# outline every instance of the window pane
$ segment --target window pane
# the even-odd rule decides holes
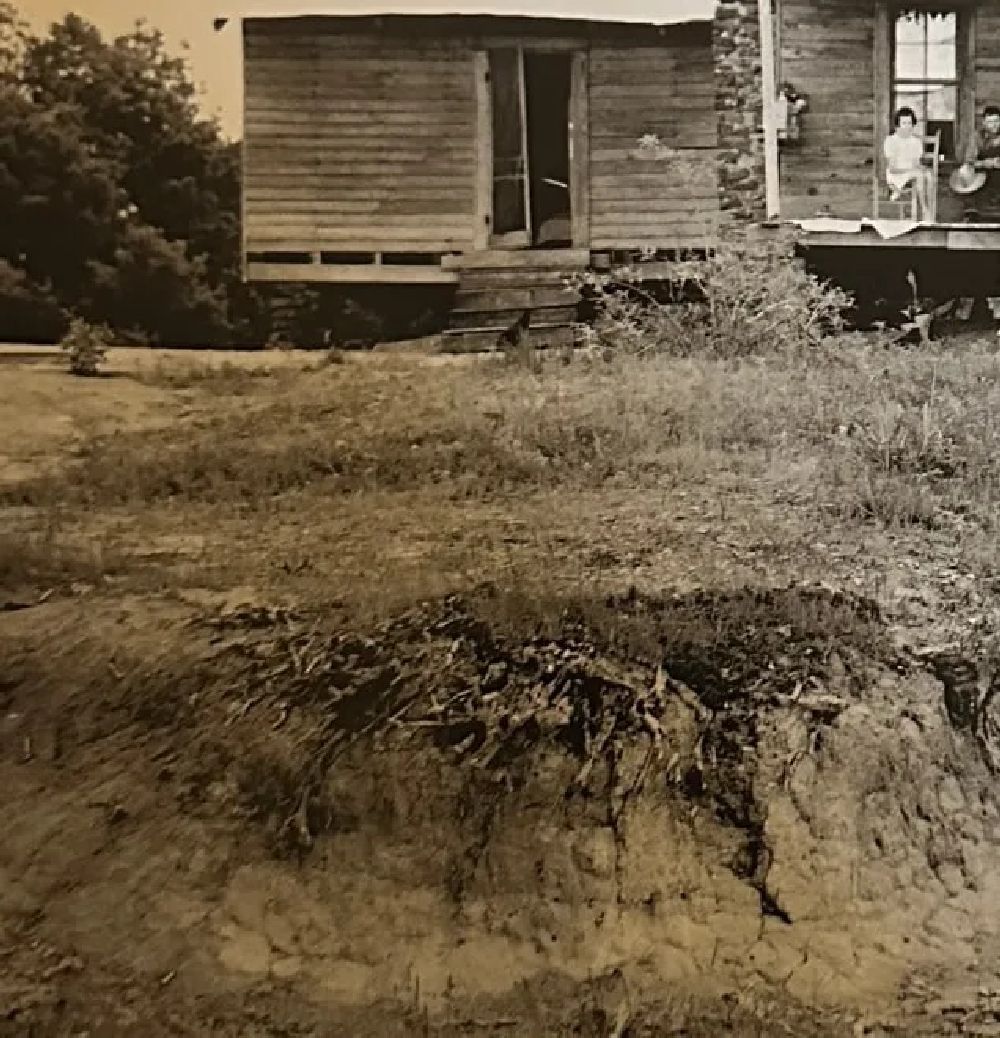
[[[895,79],[944,79],[955,78],[957,74],[956,40],[957,16],[954,12],[938,15],[923,13],[899,14],[895,23],[895,48],[894,59]]]
[[[926,16],[920,13],[910,12],[897,15],[895,26],[895,36],[897,44],[908,44],[915,45],[922,44],[926,38],[927,24]]]
[[[956,13],[925,16],[927,20],[928,58],[927,57],[928,78],[955,78],[957,74],[956,43]]]
[[[893,112],[904,106],[913,109],[917,116],[918,122],[917,132],[927,134],[941,131],[941,149],[943,154],[949,155],[954,153],[955,143],[955,128],[957,108],[957,88],[953,85],[917,84],[901,84],[896,87],[893,98]]]
[[[894,97],[894,112],[903,106],[911,107],[916,113],[921,130],[928,123],[955,122],[957,107],[957,88],[953,85],[919,84],[902,84],[897,86]]]
[[[926,77],[925,62],[926,51],[923,45],[898,44],[896,49],[895,72],[897,79],[922,79]]]
[[[903,79],[921,79],[926,77],[925,63],[927,38],[927,25],[925,16],[918,14],[901,14],[896,18],[895,33],[895,77]]]
[[[953,85],[932,85],[927,87],[926,100],[926,117],[932,131],[935,123],[954,122],[957,116],[957,88]]]

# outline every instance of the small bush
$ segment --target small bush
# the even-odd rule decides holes
[[[98,375],[112,341],[111,332],[106,327],[90,325],[84,320],[78,318],[73,320],[67,333],[59,345],[66,352],[71,373],[78,376],[92,377]]]
[[[863,471],[856,481],[854,497],[847,499],[846,517],[874,520],[890,529],[911,526],[920,526],[930,529],[938,528],[942,523],[942,511],[937,498],[928,480],[921,478],[905,477],[899,474],[874,471]]]
[[[676,262],[670,283],[653,287],[643,284],[641,267],[623,269],[607,275],[586,274],[578,281],[595,314],[593,323],[580,330],[595,351],[605,356],[611,351],[728,358],[797,353],[844,329],[844,315],[853,304],[850,295],[812,276],[794,256],[794,243],[782,237],[761,240],[743,239],[724,240],[703,259]]]
[[[870,408],[869,421],[857,426],[853,433],[854,446],[870,467],[886,474],[897,473],[906,476],[924,476],[934,479],[949,478],[961,471],[967,462],[968,451],[956,439],[939,408],[932,397],[923,403],[907,406],[896,401],[882,401],[879,406]]]
[[[264,348],[268,350],[289,353],[295,350],[295,344],[289,339],[284,331],[274,329],[268,337]]]
[[[183,242],[168,240],[159,228],[128,223],[121,232],[112,257],[105,261],[93,259],[87,263],[90,285],[88,298],[80,307],[81,312],[114,328],[160,344],[199,346],[208,343],[226,343],[232,331],[227,324],[226,303],[222,290],[211,285],[207,273],[207,262],[203,257],[189,258]]]
[[[340,347],[335,345],[329,347],[325,352],[318,366],[321,368],[345,364],[346,360],[345,351]]]

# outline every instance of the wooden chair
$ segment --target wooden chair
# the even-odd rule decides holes
[[[876,219],[885,216],[893,216],[898,219],[909,218],[915,221],[920,219],[917,198],[912,184],[904,188],[899,198],[891,199],[889,186],[881,177],[878,163],[875,175],[873,214]],[[928,218],[930,222],[935,222],[937,217],[937,202],[940,161],[940,142],[941,134],[938,130],[935,134],[923,136],[923,153],[925,165],[929,172],[929,207]]]

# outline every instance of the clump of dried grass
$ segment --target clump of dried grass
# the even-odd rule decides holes
[[[195,389],[222,396],[232,395],[236,396],[259,392],[263,383],[266,388],[276,385],[285,385],[297,375],[294,369],[270,366],[263,364],[252,365],[240,364],[227,359],[218,364],[202,360],[160,360],[149,369],[140,369],[135,375],[136,380],[149,386],[171,390]]]
[[[27,587],[48,589],[74,583],[96,585],[123,570],[126,562],[121,553],[104,540],[71,538],[50,521],[37,532],[22,530],[0,532],[0,590],[19,591]]]

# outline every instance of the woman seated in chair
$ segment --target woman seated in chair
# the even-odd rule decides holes
[[[899,201],[905,188],[912,187],[921,219],[926,219],[930,210],[929,197],[930,190],[928,170],[923,166],[924,145],[923,136],[917,133],[917,118],[913,109],[904,106],[897,111],[894,118],[895,131],[885,138],[884,155],[886,163],[886,181],[889,187],[891,200]]]

